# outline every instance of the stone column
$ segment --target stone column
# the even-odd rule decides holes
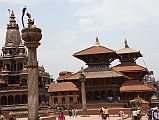
[[[87,111],[86,98],[85,87],[85,83],[86,77],[84,73],[83,74],[83,69],[81,69],[80,75],[79,79],[81,83],[81,89],[82,99],[82,103],[83,115],[86,116],[87,116]]]
[[[25,42],[25,45],[28,49],[28,119],[31,120],[38,120],[38,116],[39,98],[39,93],[38,76],[38,70],[37,53],[37,48],[40,44],[39,42],[41,39],[42,38],[41,29],[37,28],[34,26],[29,26],[28,28],[24,28],[22,31],[22,38]]]

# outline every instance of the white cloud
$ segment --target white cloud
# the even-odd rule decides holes
[[[4,46],[5,41],[5,37],[6,29],[0,29],[0,47],[1,49],[3,45]],[[0,53],[1,53],[1,52],[0,51]]]
[[[22,4],[28,0],[0,0],[0,3],[9,3]]]
[[[93,0],[93,2],[89,1],[89,0],[86,2],[78,0],[70,0],[73,1],[80,6],[76,13],[75,14],[76,17],[79,17],[79,25],[84,29],[91,32],[95,30],[103,31],[104,30],[120,28],[125,28],[123,29],[131,28],[135,26],[142,25],[148,23],[151,19],[155,19],[159,18],[159,14],[156,13],[156,11],[159,11],[159,7],[156,5],[159,4],[159,1],[155,0],[146,0],[148,1],[140,0],[141,1],[135,0],[132,1],[128,0],[122,0],[119,2],[114,1],[116,0]]]

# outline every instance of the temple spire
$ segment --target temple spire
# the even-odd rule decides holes
[[[100,46],[99,40],[97,35],[96,39],[95,46]]]
[[[12,9],[11,13],[9,9],[8,12],[9,10],[9,23],[7,25],[7,30],[6,35],[5,46],[8,46],[10,44],[8,43],[13,43],[13,46],[19,46],[19,45],[21,41],[20,35],[19,28],[18,24],[16,23],[14,11]]]
[[[125,48],[129,48],[126,38],[125,41]]]
[[[11,15],[9,11],[10,20],[9,18],[9,23],[7,29],[11,28],[15,28],[18,29],[19,27],[17,23],[16,25],[15,15],[13,10],[12,9],[11,13]]]

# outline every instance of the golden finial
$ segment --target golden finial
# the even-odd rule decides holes
[[[96,39],[95,46],[100,46],[99,40],[97,35]]]
[[[11,16],[14,17],[14,11],[12,9],[11,13]]]
[[[129,48],[126,38],[125,41],[125,48]]]

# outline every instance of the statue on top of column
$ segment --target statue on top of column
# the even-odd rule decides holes
[[[85,75],[83,66],[82,65],[80,72],[79,70],[80,75],[79,79],[86,79],[86,75]]]
[[[31,18],[31,14],[27,12],[26,15],[28,18],[28,28],[32,29],[37,27],[34,25],[34,19]],[[25,6],[22,11],[22,23],[24,29],[25,27],[24,22],[24,18],[23,20],[26,10],[27,10],[26,6]]]

